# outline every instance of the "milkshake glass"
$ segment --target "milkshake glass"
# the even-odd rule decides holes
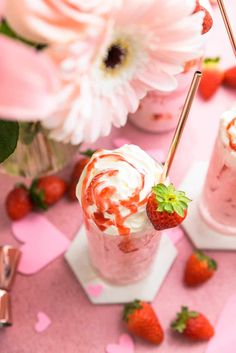
[[[200,203],[200,213],[205,222],[213,229],[221,233],[231,235],[236,235],[236,106],[230,110],[224,113],[221,118],[219,132],[215,144],[205,183],[202,196]]]
[[[151,224],[146,213],[147,200],[153,186],[159,182],[162,171],[162,167],[136,145],[125,145],[120,148],[112,151],[102,150],[96,152],[84,170],[77,188],[77,195],[82,207],[91,263],[101,276],[113,283],[120,284],[132,283],[139,280],[148,274],[155,256],[160,240],[160,232],[156,231]]]
[[[141,102],[137,111],[133,114],[129,114],[129,119],[131,123],[143,130],[154,133],[160,133],[169,131],[175,129],[177,125],[189,88],[194,72],[199,69],[201,59],[197,60],[194,60],[186,64],[185,71],[176,77],[178,84],[178,86],[175,91],[169,93],[154,91],[149,92],[146,96]]]

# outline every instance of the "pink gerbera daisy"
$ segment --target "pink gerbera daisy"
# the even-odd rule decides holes
[[[61,69],[61,78],[63,85],[62,97],[56,113],[48,119],[44,120],[44,126],[50,129],[52,138],[77,144],[83,141],[93,142],[100,136],[109,135],[112,124],[118,127],[122,126],[126,123],[128,112],[134,112],[138,107],[140,99],[144,97],[148,91],[156,89],[160,91],[169,92],[174,90],[177,84],[174,76],[181,72],[186,61],[200,57],[202,53],[202,39],[201,35],[203,16],[202,12],[193,14],[196,0],[128,0],[111,21],[102,42],[81,44],[81,42],[75,42],[66,46],[51,47],[48,52]]]

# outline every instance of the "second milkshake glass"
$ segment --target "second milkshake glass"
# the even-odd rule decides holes
[[[213,229],[223,234],[236,235],[236,108],[234,108],[224,113],[221,119],[219,132],[215,144],[205,183],[200,204],[200,212],[205,222]]]

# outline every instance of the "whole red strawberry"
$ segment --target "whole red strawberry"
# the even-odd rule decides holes
[[[211,278],[214,274],[217,269],[217,264],[215,260],[206,255],[201,251],[196,251],[191,255],[187,261],[185,270],[184,279],[185,283],[189,286],[196,286],[205,282]]]
[[[135,335],[144,339],[154,344],[159,344],[163,341],[164,337],[163,330],[157,317],[153,309],[149,303],[138,300],[136,300],[133,302],[125,305],[124,310],[123,318],[127,325],[128,330]]]
[[[186,217],[188,204],[191,200],[185,196],[185,192],[175,190],[173,183],[167,186],[160,183],[153,187],[151,195],[149,196],[146,208],[147,214],[153,226],[157,230],[161,230],[174,227],[180,225]]]
[[[182,307],[182,308],[181,312],[177,314],[177,318],[176,319],[171,325],[172,329],[177,332],[184,335],[185,336],[192,340],[199,341],[204,340],[208,340],[214,336],[214,329],[206,317],[202,314],[195,311],[189,311],[187,307]]]
[[[224,73],[219,64],[220,62],[220,58],[218,57],[216,58],[206,58],[204,61],[203,68],[202,70],[203,74],[199,87],[199,93],[202,97],[205,100],[209,100],[217,91],[224,79]]]
[[[50,206],[56,203],[65,193],[67,189],[67,185],[65,181],[57,176],[51,175],[49,176],[42,177],[33,181],[30,190],[30,196],[32,200],[35,207],[42,209],[47,209],[49,205]]]
[[[202,34],[204,34],[206,33],[212,28],[213,22],[212,16],[210,14],[208,10],[199,3],[199,0],[196,0],[196,6],[194,12],[195,13],[200,12],[198,11],[203,11],[204,13],[204,18],[203,23]]]
[[[68,190],[68,195],[70,199],[70,200],[74,201],[77,200],[76,193],[76,188],[79,180],[84,168],[88,163],[90,159],[90,158],[87,157],[80,160],[75,164],[71,177],[71,179]]]
[[[236,66],[235,66],[233,67],[232,67],[226,70],[224,75],[224,79],[223,83],[226,84],[224,85],[230,88],[236,88]]]
[[[72,172],[71,177],[71,178],[68,190],[68,195],[70,199],[70,200],[75,201],[77,200],[76,193],[76,188],[81,175],[85,167],[88,163],[89,162],[91,157],[95,151],[89,149],[84,152],[79,153],[85,156],[85,157],[79,160],[75,165]]]
[[[31,211],[33,207],[28,191],[26,187],[22,185],[16,187],[12,190],[10,192],[7,196],[5,204],[6,210],[8,214],[9,217],[13,220],[18,220],[24,217]]]

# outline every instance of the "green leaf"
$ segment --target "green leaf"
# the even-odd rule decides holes
[[[14,151],[17,145],[17,143],[19,135],[19,126],[17,122],[8,121],[0,120],[0,163],[7,159]]]
[[[92,156],[96,151],[97,150],[88,149],[84,151],[80,151],[80,154],[87,157],[92,157]]]
[[[164,210],[168,212],[169,213],[173,213],[174,211],[173,207],[170,203],[166,203],[165,205],[164,203]]]
[[[127,303],[124,307],[123,316],[123,320],[127,322],[129,321],[129,319],[130,315],[131,315],[136,311],[140,309],[142,309],[141,301],[136,299],[137,300],[135,300],[131,303]]]
[[[38,182],[39,180],[37,178],[33,180],[29,190],[29,194],[35,208],[42,210],[47,210],[48,208],[47,204],[45,202],[45,194],[44,190],[39,189],[38,186]]]
[[[174,211],[181,217],[185,216],[184,215],[184,212],[182,208],[179,204],[175,203],[176,204],[173,204]]]
[[[163,204],[159,204],[157,210],[159,212],[163,212],[164,210],[164,205]]]
[[[47,46],[45,44],[37,43],[32,42],[18,35],[9,25],[6,21],[7,20],[2,20],[0,24],[0,33],[4,35],[13,39],[18,40],[30,46],[32,46],[39,50],[43,49]]]

